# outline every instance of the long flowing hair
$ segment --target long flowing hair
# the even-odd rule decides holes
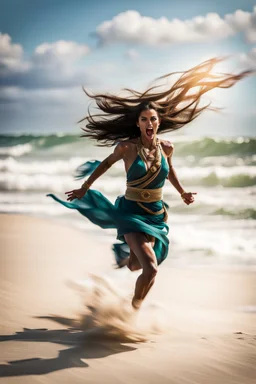
[[[128,96],[124,97],[108,94],[97,94],[93,95],[84,89],[87,96],[95,101],[100,112],[95,114],[90,114],[90,108],[88,108],[88,115],[79,121],[79,123],[86,121],[85,127],[82,127],[83,133],[80,137],[86,137],[97,140],[99,146],[111,146],[115,144],[119,141],[135,138],[140,136],[140,131],[136,124],[141,112],[146,109],[155,109],[161,119],[161,123],[158,130],[158,134],[178,130],[198,117],[205,109],[216,110],[220,108],[212,108],[210,102],[203,106],[199,106],[202,96],[209,91],[216,88],[230,88],[239,80],[251,74],[253,70],[247,70],[237,74],[221,73],[215,74],[211,73],[213,67],[225,59],[216,57],[208,60],[184,72],[173,72],[160,77],[155,80],[155,84],[142,93],[131,89],[124,89]],[[163,91],[156,91],[161,86],[156,82],[163,79],[169,79],[171,76],[180,74],[178,80],[170,87]]]

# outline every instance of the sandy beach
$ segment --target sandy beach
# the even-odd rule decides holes
[[[159,269],[156,283],[146,300],[139,315],[132,313],[128,305],[136,276],[126,269],[118,270],[113,268],[114,261],[110,244],[107,248],[97,237],[88,237],[86,233],[49,220],[14,214],[0,214],[1,258],[0,271],[1,322],[0,327],[0,383],[116,383],[178,384],[196,383],[247,384],[255,382],[256,374],[256,272],[249,269],[220,270],[207,268],[183,269],[172,269],[162,265]],[[89,303],[86,293],[94,289],[94,301]]]

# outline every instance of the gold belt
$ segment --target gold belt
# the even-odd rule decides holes
[[[157,201],[162,200],[162,188],[154,189],[147,189],[131,187],[128,186],[126,190],[125,197],[128,201],[129,200],[140,202],[148,202],[148,203]]]

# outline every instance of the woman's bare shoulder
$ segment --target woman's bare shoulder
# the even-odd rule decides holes
[[[108,160],[109,164],[113,165],[116,161],[123,159],[125,161],[131,157],[135,151],[136,145],[136,141],[132,140],[126,140],[124,141],[116,142],[116,144],[112,153],[108,156]]]
[[[173,153],[174,147],[173,143],[168,140],[160,140],[160,143],[164,152],[168,158]]]
[[[121,147],[124,151],[128,150],[133,149],[136,147],[138,139],[136,137],[135,139],[131,139],[122,141],[118,143],[117,142],[117,146]]]

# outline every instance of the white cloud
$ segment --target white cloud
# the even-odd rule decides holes
[[[23,49],[21,45],[17,44],[12,44],[11,42],[11,38],[8,34],[4,34],[0,33],[0,58],[7,58],[18,59],[22,56],[23,52]]]
[[[47,88],[70,87],[77,85],[81,85],[90,80],[84,67],[77,65],[79,60],[84,57],[89,53],[89,48],[85,45],[81,45],[71,41],[65,41],[61,40],[50,44],[46,43],[37,46],[32,56],[29,60],[24,60],[23,55],[23,49],[21,45],[13,44],[10,36],[0,34],[0,78],[2,86],[18,87],[31,89],[36,88]]]
[[[249,12],[245,12],[241,10],[236,10],[233,14],[229,14],[225,15],[225,19],[226,21],[230,26],[230,27],[236,31],[242,31],[248,28],[249,24],[250,26],[251,18],[252,14]]]
[[[23,53],[23,49],[21,45],[12,43],[11,38],[8,34],[4,34],[0,33],[0,74],[5,74],[17,72],[23,72],[29,69],[29,64],[22,61]]]
[[[42,44],[35,48],[35,52],[33,56],[33,61],[36,65],[45,66],[50,66],[56,64],[56,63],[65,66],[78,60],[89,53],[89,48],[85,45],[80,45],[74,42],[70,41],[65,41],[61,40],[51,44],[47,43]]]
[[[234,35],[239,32],[243,31],[248,42],[253,43],[256,38],[256,8],[255,6],[252,13],[238,10],[232,14],[226,14],[223,19],[216,13],[209,13],[205,16],[197,16],[191,19],[182,21],[178,19],[168,20],[165,16],[158,19],[142,16],[139,12],[132,10],[120,13],[111,20],[104,22],[96,28],[96,33],[101,43],[105,44],[122,42],[129,43],[137,43],[151,45],[162,45],[175,43],[196,42],[200,42],[218,39],[223,39]]]
[[[244,68],[249,69],[255,69],[256,71],[256,47],[254,47],[247,53],[242,53],[240,56],[240,62]]]
[[[250,43],[255,43],[256,41],[256,6],[255,6],[252,13],[246,12],[239,10],[238,10],[233,14],[226,15],[225,18],[235,31],[240,32],[240,31],[244,31],[245,37],[247,42]]]

